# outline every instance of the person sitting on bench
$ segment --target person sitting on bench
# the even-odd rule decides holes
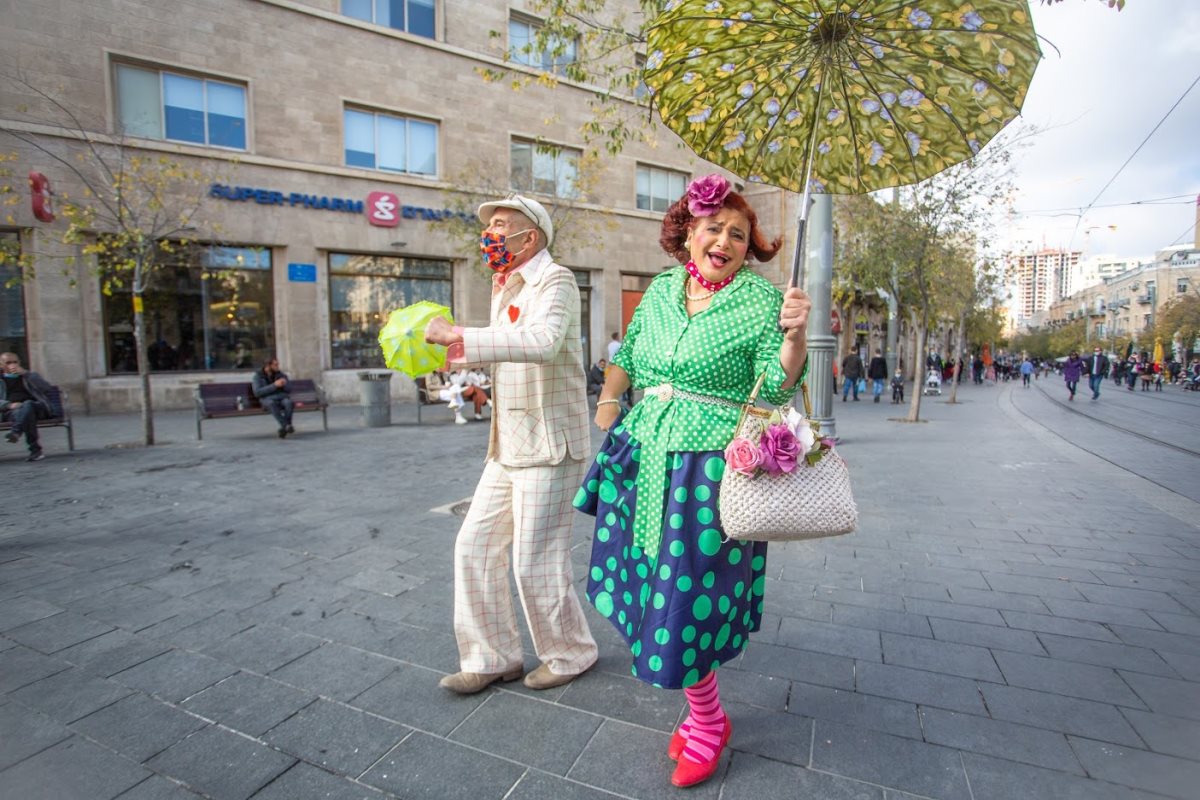
[[[255,396],[259,399],[263,407],[272,414],[279,426],[278,435],[281,439],[295,432],[292,422],[294,403],[289,394],[289,383],[288,376],[280,370],[278,359],[272,355],[265,363],[262,369],[252,375],[252,385]]]
[[[0,365],[3,375],[3,381],[0,385],[0,419],[12,425],[5,437],[9,443],[17,443],[23,432],[29,451],[28,461],[34,462],[43,460],[45,456],[39,442],[37,419],[47,419],[62,413],[50,404],[51,385],[37,373],[22,369],[19,356],[11,352],[0,353]]]

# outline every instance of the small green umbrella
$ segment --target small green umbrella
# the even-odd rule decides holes
[[[802,246],[809,192],[858,193],[919,182],[974,155],[1019,112],[1040,55],[1026,0],[789,0],[668,0],[650,28],[645,76],[664,123],[701,157],[749,180],[803,193],[799,241]]]
[[[427,325],[436,316],[454,322],[449,308],[429,301],[421,301],[393,311],[378,336],[387,366],[415,378],[423,376],[442,368],[446,362],[446,347],[425,343],[424,336]]]

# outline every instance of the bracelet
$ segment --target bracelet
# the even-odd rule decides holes
[[[598,406],[607,404],[611,404],[620,405],[620,401],[617,399],[606,399],[604,400],[598,400],[596,404]]]

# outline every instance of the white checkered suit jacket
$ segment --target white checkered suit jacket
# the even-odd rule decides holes
[[[587,397],[580,336],[580,295],[572,271],[555,263],[545,248],[501,284],[498,276],[494,277],[490,328],[465,328],[462,332],[465,362],[492,364],[493,409],[488,458],[510,467],[545,466],[586,459],[590,453]]]

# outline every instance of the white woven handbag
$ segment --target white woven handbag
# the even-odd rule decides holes
[[[723,529],[729,538],[735,540],[768,541],[802,540],[834,536],[852,532],[857,526],[857,508],[852,494],[847,464],[831,447],[814,465],[800,458],[794,471],[777,475],[761,474],[751,477],[726,467],[720,486],[719,507]],[[757,444],[768,425],[772,412],[754,405],[766,375],[759,378],[748,401],[744,406],[734,436],[743,437]],[[806,385],[801,385],[806,418],[811,418],[811,408]]]

